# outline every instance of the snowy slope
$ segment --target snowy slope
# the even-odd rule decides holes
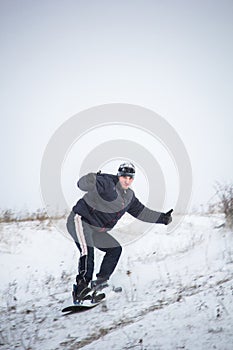
[[[106,291],[108,297],[102,304],[87,312],[69,315],[62,314],[61,309],[70,304],[72,284],[75,279],[78,253],[74,243],[48,224],[43,223],[0,224],[0,234],[1,298],[0,349],[43,349],[47,350],[64,349],[83,349],[87,350],[110,349],[141,349],[145,350],[164,349],[233,349],[233,233],[217,227],[222,218],[214,217],[187,216],[182,225],[171,234],[167,234],[166,227],[155,224],[149,233],[132,243],[124,246],[122,257],[111,281],[112,285],[124,287],[122,293],[115,294],[110,288]],[[113,232],[119,238],[127,234],[121,225]],[[96,252],[97,268],[103,253]]]

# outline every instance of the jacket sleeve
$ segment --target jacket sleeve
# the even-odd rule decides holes
[[[87,192],[94,189],[96,184],[96,174],[94,173],[89,173],[86,175],[81,177],[78,182],[77,185],[82,191],[86,191]]]
[[[82,177],[81,177],[77,184],[78,187],[83,191],[90,192],[88,191],[96,192],[105,200],[112,200],[116,199],[117,195],[116,190],[113,191],[112,186],[113,188],[112,182],[109,178],[100,174],[92,173],[90,173],[86,175]]]
[[[138,219],[145,222],[152,223],[163,223],[163,217],[164,213],[158,212],[150,209],[145,206],[134,196],[134,199],[133,199],[129,208],[127,211],[129,214]]]

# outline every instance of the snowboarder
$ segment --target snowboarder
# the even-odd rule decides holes
[[[168,225],[172,220],[171,214],[173,210],[163,213],[152,210],[143,205],[136,197],[133,190],[130,188],[135,176],[135,168],[133,164],[129,162],[125,162],[119,166],[117,175],[103,173],[90,173],[80,178],[77,184],[80,189],[86,193],[77,203],[73,208],[67,220],[67,228],[74,240],[80,252],[78,271],[76,278],[76,285],[74,285],[74,301],[89,284],[92,279],[94,268],[94,246],[105,253],[100,269],[96,276],[97,278],[94,282],[95,286],[102,284],[108,280],[112,274],[119,260],[122,250],[120,243],[108,233],[115,225],[118,221],[126,212],[130,214],[134,217],[145,222],[163,224]]]

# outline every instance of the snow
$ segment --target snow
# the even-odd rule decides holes
[[[60,310],[71,303],[71,292],[77,269],[78,251],[74,243],[49,223],[32,222],[0,224],[0,263],[1,267],[0,302],[1,319],[0,326],[0,346],[2,350],[17,349],[49,350],[64,349],[83,349],[87,350],[110,349],[162,350],[175,349],[232,349],[233,345],[233,232],[218,226],[222,221],[222,217],[189,215],[177,229],[168,235],[167,227],[160,225],[153,225],[148,233],[130,243],[124,245],[121,259],[110,281],[111,286],[106,289],[107,298],[98,306],[86,312],[76,314],[64,315]],[[123,242],[128,230],[120,224],[112,233]],[[103,253],[96,251],[96,273]],[[119,293],[112,292],[112,286],[120,286],[124,289]],[[129,237],[133,236],[133,232],[129,232]]]

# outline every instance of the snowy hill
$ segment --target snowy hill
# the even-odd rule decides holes
[[[167,234],[166,227],[159,225],[154,225],[151,231],[133,243],[124,246],[122,257],[110,283],[115,286],[122,286],[122,293],[114,293],[110,288],[106,290],[107,300],[93,309],[79,314],[63,315],[60,310],[71,303],[71,290],[76,274],[78,252],[73,242],[47,223],[21,223],[1,224],[0,231],[1,298],[0,303],[1,318],[0,327],[0,346],[2,350],[15,349],[39,350],[74,349],[96,350],[109,349],[163,350],[174,349],[233,349],[233,233],[217,226],[221,221],[221,217],[187,216],[182,224],[172,234]],[[114,230],[118,238],[127,234],[122,226]],[[101,252],[96,251],[97,267],[102,256]]]

